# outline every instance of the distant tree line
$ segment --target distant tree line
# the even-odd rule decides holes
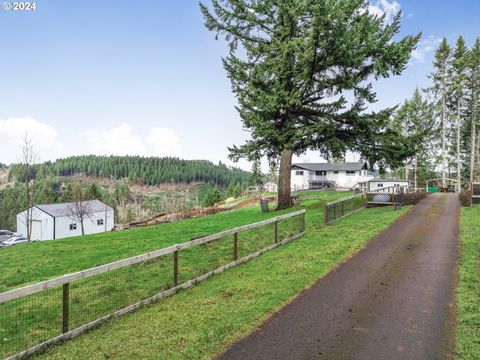
[[[70,176],[80,174],[93,177],[104,178],[123,179],[128,178],[131,183],[146,185],[156,185],[166,183],[183,183],[202,182],[225,188],[232,183],[244,183],[248,181],[249,173],[238,168],[225,166],[221,161],[217,164],[204,160],[183,160],[178,158],[168,157],[159,158],[155,157],[123,156],[78,156],[59,159],[53,162],[46,162],[35,166],[36,177],[41,178],[61,176]],[[10,173],[10,178],[18,179],[22,173],[22,165],[12,165]]]

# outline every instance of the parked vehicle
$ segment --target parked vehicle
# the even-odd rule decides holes
[[[0,230],[0,242],[7,240],[13,236],[14,236],[14,233],[8,230]]]
[[[25,243],[29,242],[28,241],[28,239],[22,235],[17,235],[19,236],[14,236],[8,239],[1,242],[0,243],[0,247],[7,247]]]

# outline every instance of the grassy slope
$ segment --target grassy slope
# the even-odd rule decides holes
[[[201,218],[190,219],[178,222],[117,232],[113,232],[41,242],[0,249],[0,292],[50,278],[111,262],[190,240],[194,237],[204,236],[222,231],[237,226],[259,221],[271,217],[277,216],[285,212],[261,213],[256,206],[235,211],[222,213]],[[340,194],[332,194],[324,199],[328,201],[346,195]]]
[[[367,241],[387,227],[408,208],[395,212],[390,208],[375,208],[362,211],[319,231],[322,217],[321,204],[317,201],[308,201],[303,204],[307,209],[307,236],[265,254],[257,259],[218,275],[201,284],[162,301],[104,325],[97,329],[61,346],[51,348],[42,356],[46,358],[61,359],[149,358],[154,359],[208,359],[224,350],[232,343],[252,331],[274,312],[284,305],[303,289],[309,286],[343,260],[349,257],[365,245]]]
[[[457,318],[456,341],[456,359],[480,359],[480,232],[479,228],[480,224],[480,204],[469,208],[462,208],[461,217],[461,256],[459,272],[460,276],[457,292]]]

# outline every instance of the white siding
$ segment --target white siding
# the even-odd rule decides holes
[[[309,184],[308,180],[309,176],[309,171],[307,170],[292,170],[291,173],[291,189],[296,190],[305,190],[309,189]],[[303,175],[299,175],[299,172],[303,172]]]
[[[403,187],[406,186],[408,191],[409,182],[408,181],[400,180],[376,180],[374,181],[370,181],[368,187],[369,185],[369,191],[373,191],[377,190],[381,188],[391,187],[397,185],[399,185]]]
[[[82,235],[80,223],[76,222],[67,216],[58,217],[54,218],[38,208],[34,207],[32,215],[32,229],[31,240],[49,240]],[[108,210],[107,212],[103,211],[90,214],[84,221],[85,235],[109,231],[112,231],[114,226],[114,210]],[[17,214],[17,232],[27,236],[26,215],[26,211]],[[70,230],[70,224],[77,224],[76,230]],[[103,225],[98,225],[97,220],[103,220]]]
[[[325,181],[330,181],[334,183],[339,187],[346,188],[352,188],[360,182],[365,182],[371,180],[374,176],[370,176],[366,170],[357,170],[353,175],[347,175],[346,171],[339,171],[336,173],[333,171],[327,171]],[[310,187],[309,176],[316,176],[315,171],[303,170],[291,170],[291,186],[292,190],[308,190]],[[298,171],[303,171],[303,175],[297,175]]]
[[[34,207],[32,211],[32,225],[31,240],[48,240],[53,238],[53,233],[54,223],[53,217],[49,215],[35,207]],[[22,234],[27,237],[27,210],[17,214],[17,233]]]
[[[90,234],[98,233],[112,230],[114,226],[114,212],[112,210],[105,212],[99,212],[91,214],[85,218],[84,223],[84,229],[85,235]],[[57,217],[55,227],[56,239],[75,236],[80,236],[82,235],[80,223],[75,221],[67,216],[62,217]],[[76,224],[76,230],[70,230],[70,224]],[[103,225],[98,225],[96,220],[100,220],[103,219]]]

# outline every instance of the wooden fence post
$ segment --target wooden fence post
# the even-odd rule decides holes
[[[234,260],[237,260],[238,258],[238,233],[234,233],[233,235],[234,245],[233,254]]]
[[[328,213],[329,209],[326,203],[324,205],[324,225],[327,225],[329,221],[329,215]]]
[[[352,205],[351,203],[352,208],[352,212],[356,211],[355,210],[355,194],[352,198]]]
[[[277,243],[278,241],[278,221],[275,221],[274,224],[274,242]]]
[[[174,286],[177,286],[178,284],[178,260],[179,252],[178,250],[173,252],[173,278]]]
[[[301,232],[304,232],[305,230],[305,212],[301,214]]]
[[[62,332],[65,333],[69,331],[69,284],[71,283],[67,283],[63,284],[63,317]]]

